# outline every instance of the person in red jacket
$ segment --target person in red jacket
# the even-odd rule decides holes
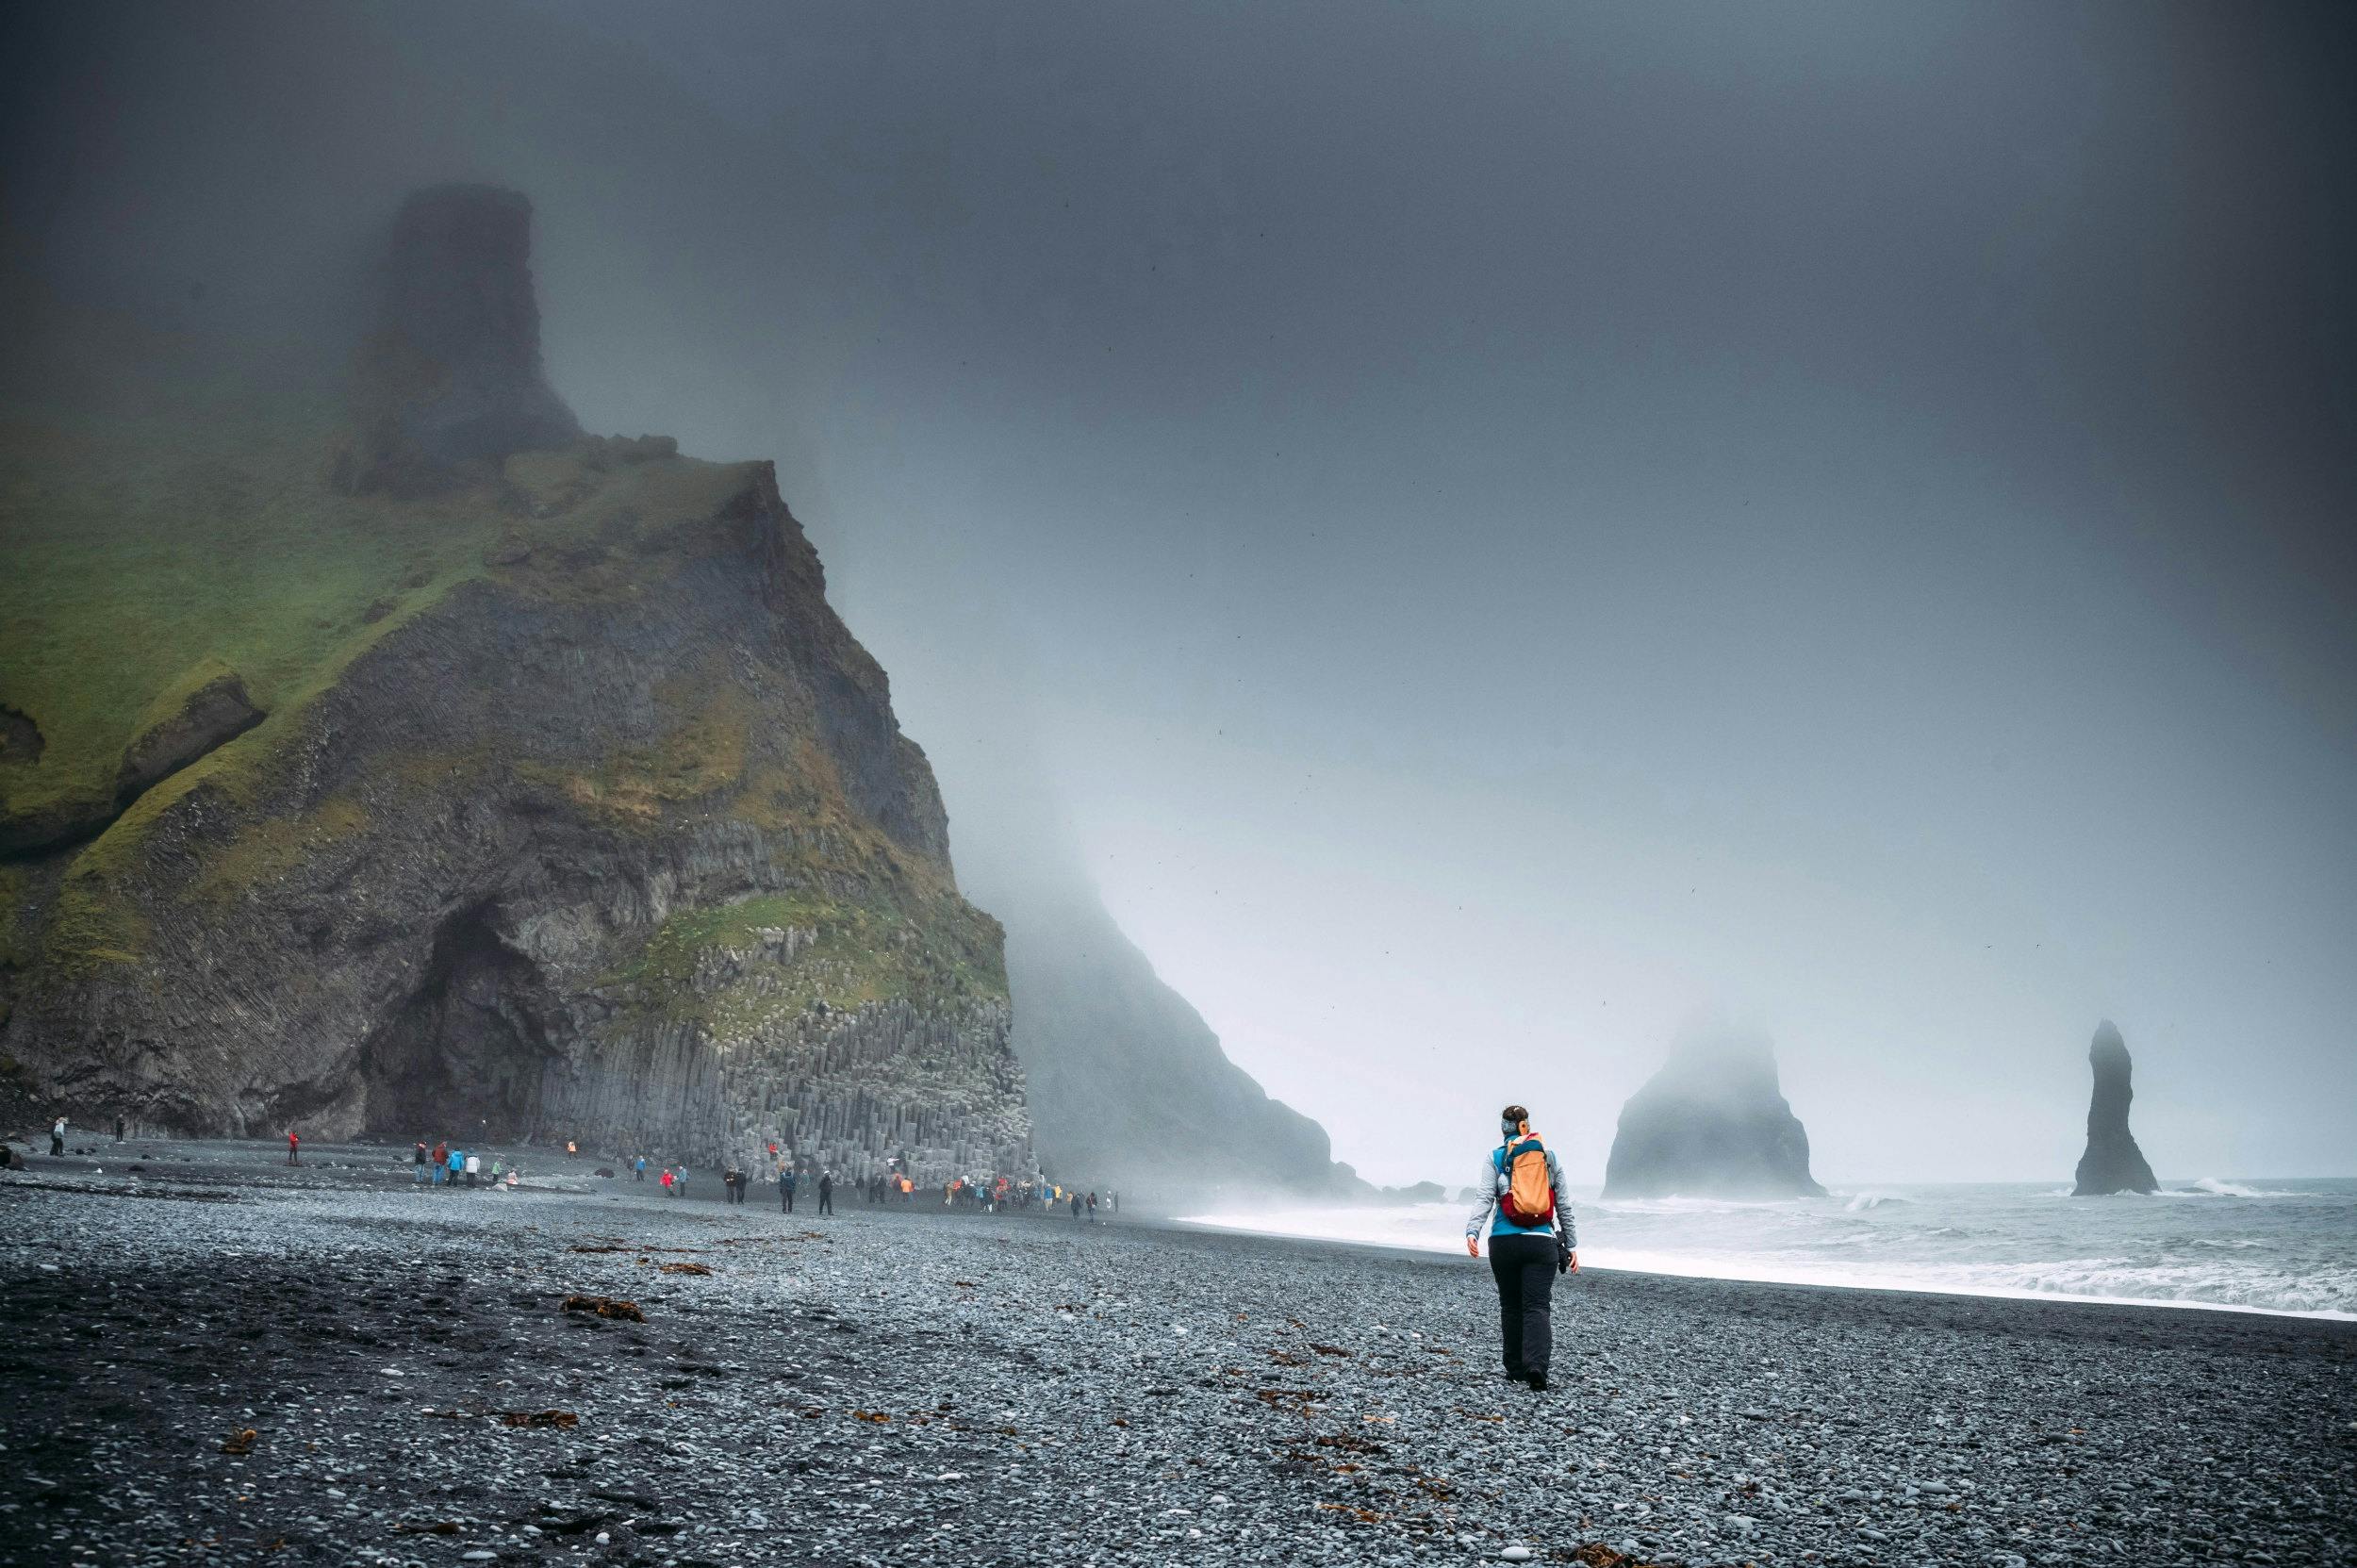
[[[288,1150],[288,1164],[291,1166],[299,1164],[299,1136],[294,1130],[289,1129],[287,1133]]]

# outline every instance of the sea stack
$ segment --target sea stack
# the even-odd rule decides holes
[[[1680,1196],[1765,1200],[1823,1194],[1810,1175],[1806,1131],[1781,1094],[1772,1048],[1766,1040],[1738,1036],[1689,1040],[1674,1049],[1669,1061],[1624,1107],[1609,1157],[1603,1197],[1609,1198]]]
[[[2133,1098],[2131,1059],[2118,1030],[2108,1020],[2102,1020],[2088,1049],[2094,1085],[2087,1118],[2087,1145],[2076,1171],[2075,1196],[2102,1196],[2123,1192],[2149,1194],[2157,1190],[2157,1183],[2129,1128],[2128,1115]]]
[[[342,488],[413,493],[440,488],[467,476],[463,470],[516,452],[566,445],[583,434],[573,414],[544,378],[538,313],[530,264],[532,206],[521,192],[486,185],[445,185],[418,191],[404,202],[392,221],[383,264],[378,319],[354,363],[350,392],[353,435],[335,474]]]

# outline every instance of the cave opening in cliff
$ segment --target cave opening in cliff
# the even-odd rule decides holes
[[[453,913],[437,927],[424,974],[412,993],[377,1029],[361,1052],[368,1130],[378,1136],[424,1139],[530,1137],[535,1131],[544,1068],[556,1050],[550,1031],[552,995],[537,964],[505,938],[498,900],[486,899]]]

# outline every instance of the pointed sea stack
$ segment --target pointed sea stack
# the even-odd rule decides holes
[[[1806,1131],[1781,1094],[1772,1049],[1765,1040],[1739,1037],[1689,1041],[1675,1048],[1667,1064],[1624,1107],[1608,1161],[1604,1194],[1607,1198],[1682,1196],[1746,1199],[1821,1196],[1824,1190],[1810,1177]]]
[[[2157,1183],[2128,1126],[2128,1113],[2133,1097],[2131,1058],[2120,1033],[2109,1020],[2102,1020],[2088,1050],[2093,1075],[2093,1089],[2087,1119],[2088,1145],[2077,1167],[2074,1196],[2102,1196],[2123,1192],[2149,1194],[2157,1190]]]

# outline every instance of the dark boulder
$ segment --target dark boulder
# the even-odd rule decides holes
[[[1772,1050],[1766,1041],[1740,1037],[1694,1040],[1678,1046],[1663,1067],[1628,1100],[1622,1113],[1607,1168],[1605,1197],[1701,1197],[1747,1199],[1821,1196],[1823,1189],[1809,1176],[1807,1133],[1781,1094]]]
[[[2094,1082],[2087,1119],[2088,1143],[2076,1170],[2074,1196],[2102,1196],[2124,1192],[2149,1194],[2157,1190],[2157,1182],[2127,1123],[2133,1096],[2131,1058],[2120,1033],[2109,1020],[2102,1020],[2088,1049]]]
[[[221,661],[207,658],[192,668],[153,705],[142,727],[126,747],[117,772],[117,803],[126,805],[155,784],[260,722],[266,715],[252,702],[240,675]]]
[[[0,797],[0,860],[43,855],[98,835],[113,823],[124,808],[157,784],[260,722],[265,713],[254,705],[239,676],[220,660],[208,658],[199,662],[153,701],[120,761],[111,792],[99,781],[60,794],[31,800]]]
[[[30,716],[5,705],[0,705],[0,763],[31,764],[39,762],[45,749],[45,738],[38,724]]]
[[[121,813],[117,801],[94,790],[24,802],[0,794],[0,859],[33,856],[97,835]]]

